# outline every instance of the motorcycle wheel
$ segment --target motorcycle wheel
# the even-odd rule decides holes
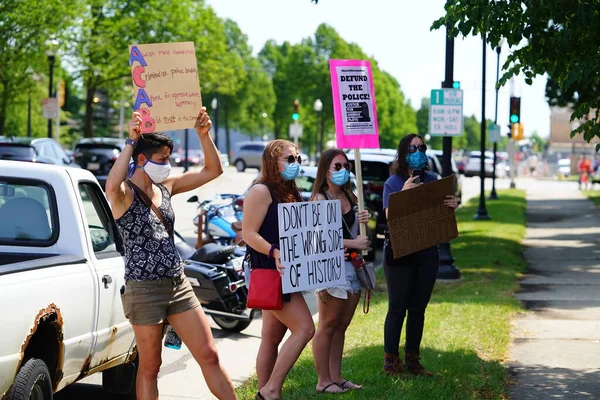
[[[225,331],[230,332],[238,333],[244,330],[250,325],[251,321],[240,320],[236,319],[213,315],[212,317],[215,322],[219,327]]]

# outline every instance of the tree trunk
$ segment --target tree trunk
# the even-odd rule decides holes
[[[276,123],[274,127],[274,139],[278,139],[280,138],[281,130],[281,125]]]
[[[9,83],[6,79],[2,82],[3,88],[2,94],[0,100],[0,136],[3,136],[5,132],[6,119],[7,107],[9,99],[9,89],[10,91]]]
[[[85,114],[84,117],[84,137],[93,137],[93,107],[94,103],[93,102],[95,90],[95,87],[88,87],[86,90]]]

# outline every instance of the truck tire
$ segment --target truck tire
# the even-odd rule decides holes
[[[213,315],[212,317],[215,322],[219,327],[225,331],[229,332],[238,333],[244,330],[250,325],[251,321],[241,320],[219,316]]]
[[[9,391],[7,397],[8,400],[53,400],[53,393],[50,373],[44,361],[35,358],[31,358],[20,369],[15,378],[14,382]]]

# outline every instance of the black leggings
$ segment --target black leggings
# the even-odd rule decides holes
[[[405,351],[419,353],[420,345],[423,334],[425,311],[434,287],[439,266],[439,252],[435,249],[427,249],[399,259],[388,260],[393,266],[388,265],[387,256],[384,265],[384,270],[387,283],[389,304],[384,329],[384,352],[398,354],[400,338],[404,319],[408,310]]]

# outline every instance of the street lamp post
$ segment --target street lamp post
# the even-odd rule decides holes
[[[442,280],[456,280],[461,278],[460,270],[454,266],[455,259],[452,254],[450,241],[439,244],[439,267],[437,275],[437,279]],[[446,34],[445,53],[445,78],[442,84],[442,88],[453,88],[454,79],[453,75],[454,69],[454,38]],[[452,137],[444,136],[443,141],[442,174],[445,178],[453,174],[451,161],[452,153]],[[445,31],[448,33],[448,26]]]
[[[262,119],[261,129],[262,137],[263,142],[268,140],[268,137],[266,133],[266,119],[268,116],[269,115],[265,112],[264,111],[261,115]]]
[[[53,50],[48,50],[46,53],[49,64],[49,78],[48,97],[51,98],[53,97],[53,75],[55,59],[55,54]],[[48,138],[52,138],[52,119],[48,117]]]
[[[218,122],[218,113],[219,93],[217,92],[215,96],[212,100],[211,103],[211,107],[213,111],[214,121],[214,140],[215,146],[219,151],[218,144],[218,131],[219,127]]]
[[[320,99],[316,99],[314,103],[314,109],[317,113],[319,118],[319,123],[320,127],[319,134],[319,142],[318,151],[319,149],[318,157],[314,158],[318,159],[323,150],[323,135],[324,131],[323,126],[323,121],[322,114],[323,104],[321,100]]]
[[[483,51],[482,60],[482,98],[481,133],[481,139],[480,148],[481,152],[480,157],[480,191],[479,206],[477,212],[473,218],[477,220],[489,220],[490,218],[486,208],[485,197],[485,160],[486,138],[486,126],[485,103],[485,94],[486,90],[485,86],[486,82],[486,54],[487,50],[486,35],[482,34],[482,47]]]
[[[31,137],[32,136],[31,115],[31,89],[29,89],[28,92],[28,98],[27,119],[27,137]],[[35,81],[37,81],[37,77],[32,68],[28,67],[25,72],[30,77]]]
[[[497,59],[496,87],[495,94],[495,116],[494,123],[497,127],[498,123],[498,109],[499,89],[498,84],[499,80],[500,62],[500,58],[501,48],[504,42],[503,38],[496,47]],[[489,199],[494,200],[498,199],[495,186],[496,180],[497,149],[497,143],[498,142],[494,141],[493,146],[493,165],[492,188],[491,193]]]

